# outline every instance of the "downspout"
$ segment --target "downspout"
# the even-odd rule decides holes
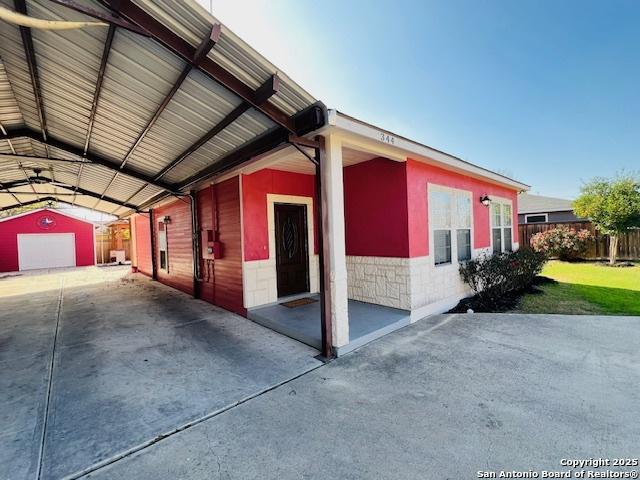
[[[152,279],[157,281],[157,268],[156,249],[154,217],[154,211],[151,207],[149,210],[150,230],[151,259],[152,267]]]
[[[200,260],[201,254],[200,235],[197,211],[197,201],[196,192],[192,190],[189,194],[191,213],[192,235],[193,268],[193,294],[194,298],[200,298],[200,283],[202,280],[200,273]]]

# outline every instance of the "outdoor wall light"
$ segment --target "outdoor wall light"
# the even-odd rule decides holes
[[[484,194],[480,196],[480,202],[486,207],[490,206],[491,200],[487,194]]]
[[[170,216],[165,216],[163,219],[163,223],[165,224],[169,224],[171,223],[171,219]]]

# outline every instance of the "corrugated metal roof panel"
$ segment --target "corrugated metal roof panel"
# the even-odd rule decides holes
[[[144,182],[119,174],[115,178],[107,190],[105,194],[110,197],[125,202],[131,195],[131,194],[144,186]]]
[[[216,162],[225,155],[273,128],[275,124],[260,112],[250,108],[232,124],[188,157],[166,175],[165,179],[172,183],[181,181]]]
[[[89,149],[93,153],[112,160],[116,165],[123,160],[185,67],[185,62],[154,40],[118,28],[115,34],[98,105]],[[108,28],[101,27],[67,31],[32,30],[47,126],[50,135],[78,148],[84,147],[96,82]],[[129,167],[153,176],[209,131],[240,103],[241,99],[198,70],[193,70],[129,160]],[[21,181],[37,166],[43,169],[42,176],[50,176],[61,182],[138,205],[163,190],[96,164],[80,164],[23,159],[27,173],[17,162],[4,168],[2,178]],[[2,22],[0,28],[0,117],[13,126],[25,125],[36,132],[41,128],[22,40],[17,26]],[[277,71],[280,77],[280,91],[269,100],[290,115],[311,104],[314,99],[249,46],[223,26],[221,39],[208,56],[254,90]],[[249,110],[169,173],[163,180],[178,183],[275,126],[271,120],[255,110]],[[207,36],[216,20],[192,0],[133,0],[164,25],[195,47]],[[44,19],[88,20],[83,14],[44,0],[27,0],[27,14]],[[17,154],[73,160],[80,157],[26,138],[17,138],[12,144]],[[86,0],[81,3],[102,12],[106,10],[98,1]],[[8,142],[0,142],[0,153],[13,153]],[[13,10],[12,0],[0,0],[0,5]]]
[[[11,127],[20,126],[24,124],[24,120],[20,111],[5,68],[2,60],[0,57],[0,123],[4,128]]]
[[[11,148],[12,145],[17,155],[32,155],[34,154],[30,140],[27,138],[17,138],[12,140],[11,141],[11,147],[7,141],[0,141],[0,153],[12,154],[13,152]]]
[[[155,195],[156,195],[163,191],[157,187],[150,185],[148,185],[130,198],[129,202],[136,205],[140,204],[145,200]]]
[[[36,129],[40,128],[39,120],[27,64],[20,34],[19,28],[4,21],[0,23],[0,55],[3,61],[8,75],[19,107],[26,125],[32,128]],[[8,9],[13,10],[14,6],[10,0],[0,0],[0,5]]]
[[[36,54],[48,133],[78,147],[84,147],[88,124],[102,52],[107,33],[107,27],[61,31],[37,29],[31,29]],[[28,0],[28,14],[38,18],[54,20],[83,20],[84,16],[64,7],[42,0]],[[103,11],[97,4],[91,6]]]
[[[108,158],[122,160],[126,155],[176,81],[185,64],[154,41],[120,29],[115,34],[98,106],[90,149]]]
[[[208,55],[214,61],[224,67],[240,80],[255,90],[273,74],[278,73],[281,81],[281,91],[269,101],[275,104],[290,115],[313,103],[315,99],[294,81],[226,27],[223,25],[220,40]],[[134,0],[134,2],[195,47],[208,35],[211,25],[221,22],[213,16],[194,0],[185,0],[179,3],[172,0]]]
[[[151,174],[157,173],[172,160],[193,144],[224,118],[229,112],[239,104],[240,100],[199,71],[192,71],[151,130],[132,155],[129,165]]]

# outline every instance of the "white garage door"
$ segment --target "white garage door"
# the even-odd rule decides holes
[[[18,243],[19,270],[24,270],[76,266],[75,246],[75,235],[72,233],[63,233],[59,234],[18,234]]]

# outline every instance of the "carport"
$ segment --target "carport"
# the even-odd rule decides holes
[[[193,1],[143,1],[0,0],[0,7],[23,15],[21,25],[0,20],[0,209],[5,210],[49,200],[57,200],[126,218],[173,197],[193,207],[196,189],[235,166],[277,148],[325,125],[326,108],[207,13]],[[0,382],[3,406],[0,463],[8,469],[7,478],[57,478],[75,474],[264,390],[318,365],[314,350],[250,322],[144,278],[111,276],[115,270],[100,270],[105,277],[92,282],[86,268],[71,272],[2,278]],[[103,23],[62,30],[40,28],[42,20],[57,28],[70,21]],[[324,345],[330,346],[330,323],[323,323]],[[192,234],[197,244],[195,219]],[[135,397],[149,391],[149,398]],[[159,370],[148,369],[156,361]]]
[[[0,19],[0,210],[55,199],[125,218],[177,197],[195,211],[196,191],[234,167],[288,144],[310,145],[310,140],[301,137],[326,125],[326,108],[192,0],[177,3],[167,0],[78,2],[69,0],[0,0],[0,6],[24,16],[12,24]],[[321,316],[324,355],[331,355],[331,295],[326,295]],[[192,226],[193,284],[200,276],[198,219],[193,213]],[[320,142],[311,142],[312,161],[320,172]],[[84,22],[70,29],[58,30],[42,24],[70,27],[69,22]],[[330,242],[325,241],[321,255],[331,251]]]

